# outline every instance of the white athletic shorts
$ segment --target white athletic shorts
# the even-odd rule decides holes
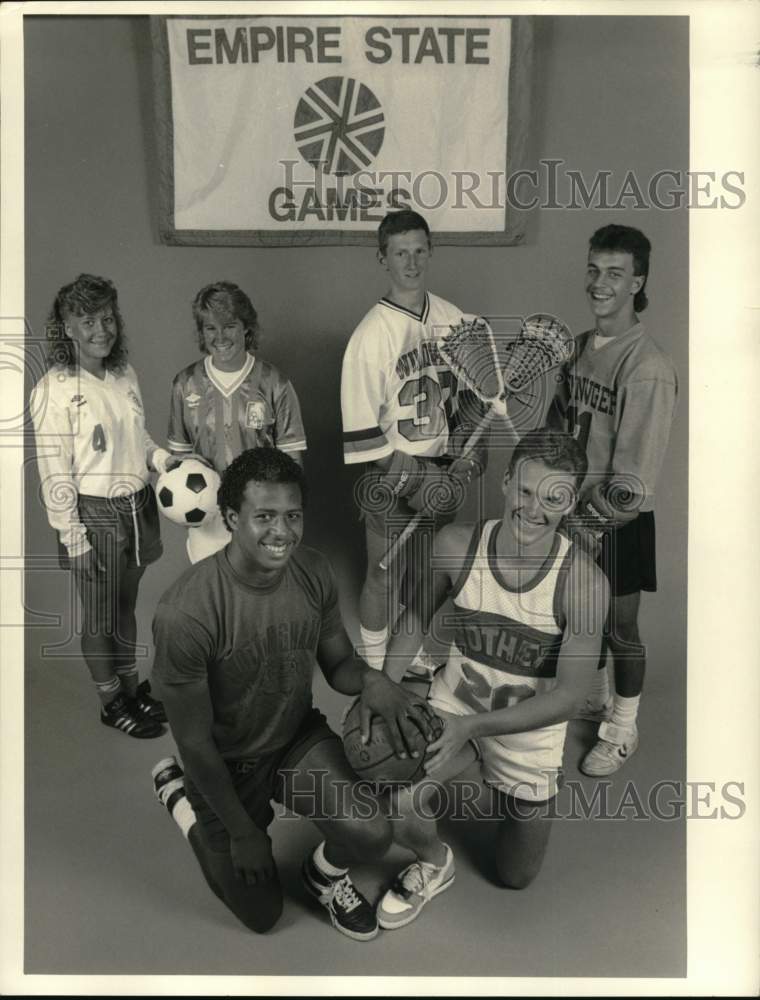
[[[486,783],[518,799],[533,802],[541,802],[555,796],[561,784],[563,750],[567,723],[561,723],[529,732],[499,736],[480,737],[476,740],[482,776]],[[463,716],[476,714],[474,709],[456,698],[444,680],[442,670],[435,675],[428,698],[433,708],[454,715]]]
[[[207,557],[214,554],[228,544],[231,539],[231,534],[227,528],[221,513],[216,513],[205,521],[199,526],[188,528],[186,548],[190,562],[194,564]]]

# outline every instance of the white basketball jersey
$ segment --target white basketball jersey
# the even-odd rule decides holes
[[[497,711],[523,700],[552,690],[556,684],[556,667],[565,627],[561,603],[570,560],[571,544],[565,536],[556,534],[552,551],[535,569],[527,584],[519,588],[511,587],[498,571],[495,545],[500,521],[487,521],[479,532],[476,528],[465,564],[452,594],[455,611],[446,623],[453,627],[454,635],[444,671],[435,678],[437,683],[443,682],[463,714]],[[566,723],[561,723],[538,730],[495,738],[507,749],[535,749],[537,743],[558,750],[560,761]]]

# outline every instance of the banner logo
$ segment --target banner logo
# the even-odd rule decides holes
[[[385,118],[379,101],[369,88],[353,78],[336,76],[325,78],[310,86],[298,102],[294,122],[294,136],[300,154],[310,166],[336,176],[349,176],[367,168],[382,148],[385,131]]]

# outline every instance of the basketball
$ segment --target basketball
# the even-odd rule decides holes
[[[217,494],[220,483],[220,478],[216,471],[197,459],[186,459],[177,467],[159,477],[156,486],[156,493],[159,511],[170,520],[186,527],[195,527],[207,521],[211,515],[217,512]]]
[[[411,748],[420,752],[420,757],[396,757],[384,720],[377,716],[372,717],[369,740],[365,745],[361,741],[359,702],[358,698],[346,716],[343,729],[343,745],[347,760],[354,771],[360,778],[383,784],[411,784],[423,778],[427,742],[421,730],[416,730],[416,738]],[[443,730],[443,722],[435,717],[436,739]]]

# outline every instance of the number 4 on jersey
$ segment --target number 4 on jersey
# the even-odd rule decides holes
[[[106,439],[102,424],[97,424],[93,430],[92,445],[94,451],[99,452],[106,452]]]

